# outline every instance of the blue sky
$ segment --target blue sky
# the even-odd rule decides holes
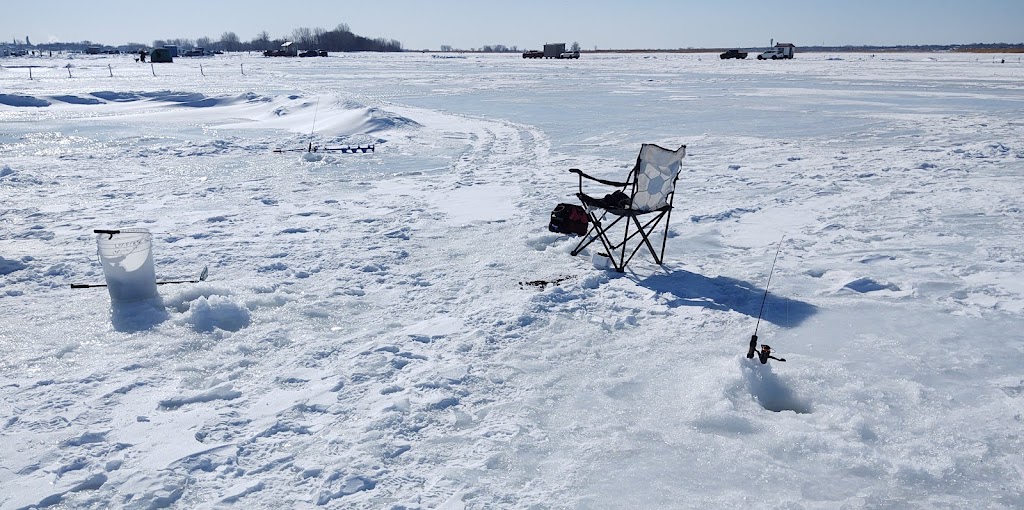
[[[344,22],[355,34],[399,40],[406,49],[438,49],[442,44],[464,49],[497,44],[535,49],[546,42],[578,42],[584,48],[670,49],[692,47],[755,47],[768,45],[771,39],[803,45],[902,45],[989,42],[1024,43],[1024,0],[792,0],[788,1],[740,0],[700,1],[674,0],[517,0],[502,2],[479,0],[390,0],[379,2],[308,0],[297,2],[254,0],[243,2],[183,0],[149,1],[56,0],[37,4],[26,1],[7,2],[0,14],[0,41],[29,37],[32,43],[87,40],[113,45],[135,42],[148,44],[157,39],[209,37],[217,41],[224,32],[233,31],[245,42],[265,29],[273,38],[285,36],[298,27],[331,29]]]

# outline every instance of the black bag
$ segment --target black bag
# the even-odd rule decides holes
[[[631,205],[631,200],[630,196],[621,191],[617,190],[610,194],[606,195],[601,201],[606,209],[630,209]]]
[[[580,235],[584,235],[588,232],[589,219],[585,210],[580,206],[572,204],[560,203],[554,209],[551,214],[551,219],[549,225],[549,230],[553,232]]]

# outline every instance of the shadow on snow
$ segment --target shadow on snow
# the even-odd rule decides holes
[[[114,329],[119,332],[134,333],[150,330],[167,320],[169,316],[159,297],[135,302],[124,303],[115,301],[111,303],[111,321]]]
[[[643,287],[674,296],[667,304],[672,307],[687,306],[695,306],[725,311],[732,310],[756,318],[761,310],[761,303],[766,291],[746,282],[725,276],[711,278],[684,270],[676,270],[667,274],[656,274],[637,282]],[[765,301],[762,319],[781,327],[796,327],[817,312],[817,307],[808,303],[775,295],[769,292]]]

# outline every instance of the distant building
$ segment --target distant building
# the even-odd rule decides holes
[[[87,47],[85,52],[86,54],[95,55],[99,54],[101,51],[101,47],[97,46],[90,46],[88,47]]]

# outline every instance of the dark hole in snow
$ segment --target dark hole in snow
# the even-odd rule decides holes
[[[763,365],[755,359],[740,359],[741,369],[746,386],[758,403],[767,410],[775,412],[791,411],[800,414],[809,414],[813,411],[810,403],[798,397],[793,390],[786,385],[772,370],[771,365],[767,364]]]

